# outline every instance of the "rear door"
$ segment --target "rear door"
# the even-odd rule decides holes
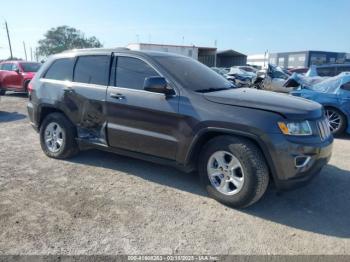
[[[93,143],[106,144],[105,130],[106,120],[105,99],[109,76],[109,72],[111,57],[110,55],[87,55],[78,57],[74,68],[73,81],[70,87],[66,91],[66,100],[77,107],[79,119],[77,124],[79,137],[88,140]]]
[[[111,55],[93,55],[91,56],[83,56],[68,58],[61,58],[56,60],[51,66],[41,80],[43,86],[39,91],[47,93],[43,96],[49,99],[48,103],[52,104],[64,111],[73,123],[77,126],[79,138],[88,140],[91,142],[105,144],[105,133],[103,127],[105,127],[105,99],[107,87],[110,61]]]
[[[145,78],[155,76],[162,76],[151,63],[140,57],[125,55],[119,55],[114,58],[111,75],[111,82],[107,92],[108,137],[109,145],[113,147],[146,154],[168,159],[175,159],[178,144],[179,130],[178,104],[179,98],[177,94],[173,96],[167,97],[163,94],[146,91],[143,88]]]

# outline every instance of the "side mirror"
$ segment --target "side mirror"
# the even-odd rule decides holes
[[[165,78],[163,77],[149,77],[145,79],[144,84],[144,90],[157,93],[162,93],[166,95],[171,95],[175,94],[174,90],[172,88],[168,87],[168,84]]]
[[[20,69],[16,68],[18,69],[14,70],[17,74],[20,74]]]

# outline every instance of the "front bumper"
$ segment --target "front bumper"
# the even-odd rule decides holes
[[[317,143],[311,143],[306,141],[302,138],[293,138],[291,139],[283,135],[277,134],[270,137],[269,153],[271,158],[270,168],[273,175],[276,187],[280,190],[288,190],[305,184],[317,175],[328,162],[331,158],[332,153],[333,137],[331,136],[324,141]],[[306,159],[305,163],[297,163],[297,159]]]

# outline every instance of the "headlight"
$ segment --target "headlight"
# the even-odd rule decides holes
[[[283,134],[287,135],[296,136],[307,136],[312,135],[312,130],[310,125],[308,121],[302,121],[300,122],[278,122],[278,125]]]

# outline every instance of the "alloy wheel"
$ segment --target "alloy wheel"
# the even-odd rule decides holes
[[[336,133],[341,127],[343,123],[342,122],[342,118],[338,112],[334,110],[330,109],[327,109],[326,112],[326,116],[328,120],[329,126],[332,133]]]
[[[240,192],[243,187],[244,183],[244,172],[242,166],[240,162],[232,153],[225,151],[217,151],[209,158],[207,166],[207,171],[209,179],[213,187],[222,194],[231,196],[236,194]]]
[[[64,141],[64,133],[61,127],[58,123],[52,122],[49,124],[48,124],[45,130],[45,142],[47,149],[53,153],[59,152],[58,151],[62,148]]]

